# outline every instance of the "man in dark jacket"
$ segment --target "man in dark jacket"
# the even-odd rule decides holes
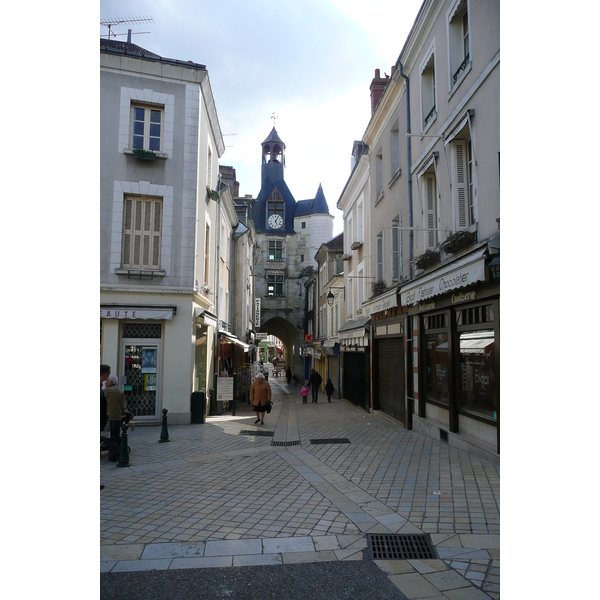
[[[322,382],[322,378],[318,372],[313,368],[309,380],[312,392],[312,402],[317,404],[318,400],[318,396],[319,388]]]
[[[100,432],[104,431],[107,421],[107,401],[104,392],[102,388],[102,383],[107,380],[111,373],[111,367],[105,364],[101,364],[100,369]],[[105,487],[103,483],[100,486],[101,491]]]
[[[104,392],[102,388],[102,383],[107,380],[111,373],[111,367],[105,364],[101,364],[100,369],[100,412],[101,410],[100,418],[100,431],[102,432],[105,428],[107,420],[107,401]]]

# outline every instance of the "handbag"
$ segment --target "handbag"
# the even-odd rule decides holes
[[[266,410],[266,411],[268,415],[271,411],[272,403],[270,400],[267,405]]]

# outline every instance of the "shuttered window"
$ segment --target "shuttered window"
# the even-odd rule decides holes
[[[377,235],[376,242],[376,255],[377,281],[384,281],[384,242],[383,231],[381,233]]]
[[[455,185],[457,220],[457,229],[467,228],[474,223],[474,215],[472,198],[473,194],[472,175],[472,160],[470,140],[458,140],[454,142],[455,164]]]
[[[437,240],[436,196],[436,182],[434,174],[426,174],[424,177],[425,185],[426,207],[427,247],[431,248],[435,247]]]
[[[392,258],[392,280],[396,281],[402,278],[401,263],[401,237],[400,233],[401,219],[401,214],[392,221],[391,228],[391,236]]]
[[[125,197],[124,204],[124,211],[122,257],[122,267],[131,269],[152,270],[160,269],[161,232],[162,220],[162,199],[139,197]]]

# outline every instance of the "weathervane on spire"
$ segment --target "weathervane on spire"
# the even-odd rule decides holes
[[[276,116],[274,112],[273,111],[271,118],[273,121],[273,127],[275,127],[275,122],[278,117]]]

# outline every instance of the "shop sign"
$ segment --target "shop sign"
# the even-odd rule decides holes
[[[217,400],[232,402],[233,400],[233,391],[234,377],[218,377],[217,388]]]
[[[261,324],[261,298],[257,298],[255,299],[254,310],[254,324],[256,328],[259,328]]]
[[[423,312],[433,310],[437,307],[435,302],[430,302],[432,303],[422,304],[419,307],[419,312]]]
[[[369,303],[368,308],[369,314],[373,314],[394,308],[398,306],[397,295],[397,291],[396,289],[391,293],[386,294],[379,298],[373,302]]]
[[[459,288],[468,286],[480,281],[485,280],[485,261],[483,257],[477,255],[474,259],[461,265],[449,270],[436,278],[426,279],[419,283],[409,286],[406,290],[401,293],[401,301],[403,305],[414,305],[438,295],[450,292]]]
[[[143,310],[131,309],[121,309],[123,308],[113,309],[111,308],[105,309],[100,308],[100,318],[113,319],[144,320],[172,320],[173,313],[173,309],[165,310],[166,309],[155,310],[141,309]]]
[[[454,294],[452,296],[452,304],[460,303],[468,301],[472,301],[476,299],[477,294],[473,290],[473,292]]]

